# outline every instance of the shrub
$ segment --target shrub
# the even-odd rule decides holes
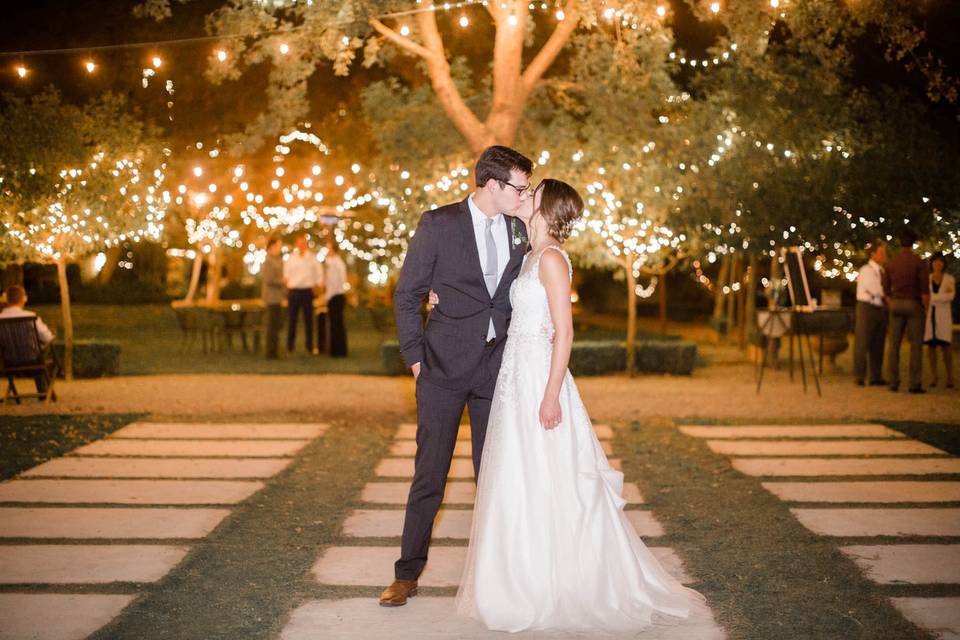
[[[680,340],[644,340],[636,342],[635,371],[643,373],[666,373],[676,375],[690,375],[699,360],[697,346],[693,343]],[[624,342],[610,340],[593,340],[589,341],[575,341],[572,348],[570,363],[571,373],[575,376],[599,375],[624,371],[626,367],[626,351]],[[386,341],[381,346],[381,354],[384,368],[389,375],[402,375],[408,373],[401,358],[398,341]]]
[[[74,376],[78,378],[94,378],[117,375],[119,367],[120,343],[113,341],[91,340],[76,340],[74,344],[73,359]],[[58,339],[52,344],[58,359],[62,365],[64,356],[64,343]]]

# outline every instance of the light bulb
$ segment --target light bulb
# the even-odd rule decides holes
[[[410,30],[408,26],[406,25],[402,25],[400,29],[400,34],[403,36],[407,36],[410,34]]]
[[[720,3],[718,2],[712,2],[710,6],[710,11],[715,14],[719,13],[720,9]]]
[[[282,43],[279,48],[281,54],[286,56],[289,52],[289,45],[286,43]]]
[[[225,50],[220,49],[216,52],[216,56],[217,58],[220,62],[224,62],[227,58],[227,54]]]
[[[16,71],[17,75],[21,78],[25,78],[28,72],[27,68],[21,65],[16,67]]]
[[[563,21],[565,17],[565,12],[561,9],[557,9],[555,16],[558,21]]]
[[[202,168],[200,166],[196,166],[193,170],[194,176],[198,177],[202,176],[203,172]]]
[[[462,15],[459,20],[459,23],[461,27],[465,28],[469,26],[469,21],[466,15]]]
[[[88,73],[92,73],[94,72],[96,68],[96,64],[92,61],[89,61],[89,60],[84,63],[84,67]]]
[[[159,68],[162,64],[162,59],[158,56],[154,56],[151,61],[154,68]]]
[[[666,12],[666,7],[661,5],[657,7],[656,12],[658,16],[663,17],[665,16]]]

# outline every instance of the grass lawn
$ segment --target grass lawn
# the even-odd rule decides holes
[[[293,354],[287,354],[285,331],[280,332],[280,360],[265,360],[263,353],[243,352],[239,339],[234,340],[233,348],[216,353],[203,353],[198,339],[188,350],[181,350],[182,336],[175,314],[169,305],[81,305],[73,306],[74,327],[76,339],[97,339],[118,341],[121,346],[120,375],[144,375],[190,373],[300,374],[332,373],[384,375],[385,371],[380,354],[380,347],[384,340],[397,340],[392,317],[388,317],[386,326],[378,331],[370,311],[364,308],[347,308],[345,320],[348,332],[349,358],[336,358],[306,354],[304,349],[302,320],[298,328],[297,348]],[[623,332],[614,328],[577,323],[577,339],[622,339]],[[38,305],[33,308],[58,335],[62,336],[60,309],[54,305]]]
[[[134,414],[99,414],[89,415],[4,416],[0,424],[0,480],[6,480],[21,472],[90,442],[101,438],[140,417]]]

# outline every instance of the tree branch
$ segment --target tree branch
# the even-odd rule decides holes
[[[445,56],[443,40],[438,28],[434,11],[426,11],[418,15],[418,21],[425,46],[428,75],[435,93],[440,104],[456,128],[465,139],[473,152],[479,155],[480,151],[491,143],[489,130],[476,116],[465,102],[450,74],[450,68]]]
[[[572,3],[568,3],[564,10],[564,20],[560,21],[553,33],[524,71],[521,78],[522,87],[525,94],[529,95],[543,75],[555,60],[578,25],[579,17],[573,9]]]
[[[391,29],[375,18],[370,18],[370,25],[379,33],[398,46],[415,55],[428,60],[433,56],[432,52],[421,45]]]

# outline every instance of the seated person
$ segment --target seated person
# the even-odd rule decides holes
[[[39,339],[42,346],[48,345],[54,339],[54,334],[37,314],[24,308],[27,301],[25,289],[18,285],[13,285],[7,288],[6,297],[7,306],[0,311],[0,319],[4,319],[28,317],[37,317],[36,325]],[[38,393],[43,394],[46,390],[46,384],[42,375],[35,378]],[[41,395],[41,399],[45,398]]]
[[[26,293],[23,287],[18,285],[12,285],[7,289],[6,296],[7,306],[0,311],[0,319],[5,319],[27,317],[36,317],[37,314],[24,308],[27,302],[27,298]],[[37,324],[38,335],[42,345],[50,343],[53,339],[54,335],[41,318],[38,317]]]

